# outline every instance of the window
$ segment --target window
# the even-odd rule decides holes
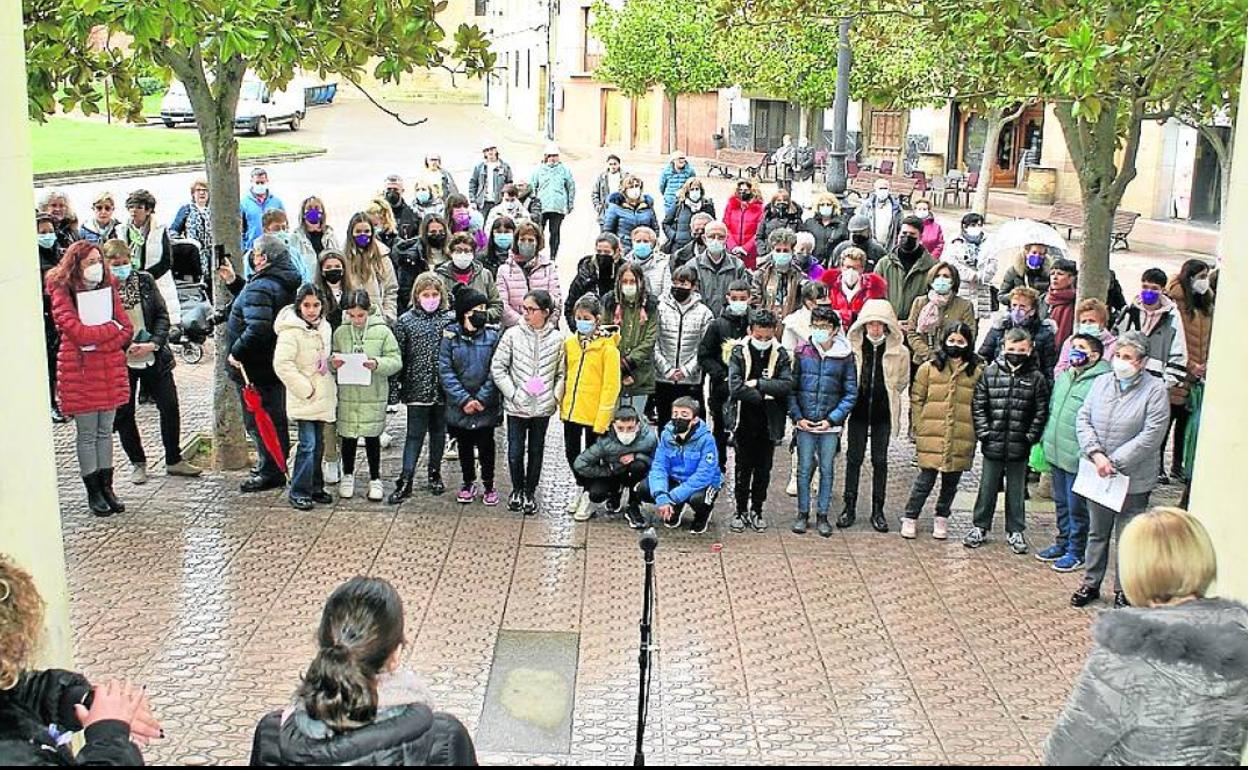
[[[485,16],[488,12],[488,0],[475,0],[475,16]]]

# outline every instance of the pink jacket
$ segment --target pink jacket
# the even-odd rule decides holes
[[[936,260],[940,260],[942,254],[945,246],[945,241],[942,229],[933,216],[925,221],[923,229],[920,236],[920,242]]]
[[[523,319],[522,309],[524,297],[532,290],[541,289],[550,293],[554,301],[557,316],[562,304],[562,293],[556,269],[547,254],[543,253],[534,257],[535,263],[530,271],[517,264],[513,255],[499,266],[496,277],[499,294],[503,304],[502,317],[503,328],[514,326]]]

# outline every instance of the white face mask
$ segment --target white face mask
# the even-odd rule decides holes
[[[980,227],[968,227],[965,232],[967,237],[972,239],[976,239],[980,237],[983,233],[983,229]]]
[[[627,198],[634,201],[640,199],[642,193],[640,188],[637,187],[633,187],[626,190],[625,194]]]
[[[634,298],[638,292],[638,284],[621,284],[621,291],[624,297],[629,298]]]
[[[867,338],[873,345],[877,345],[886,339],[884,334],[877,335],[878,336],[868,333]]]
[[[624,445],[631,445],[637,437],[638,433],[637,431],[622,432],[617,430],[616,435],[617,439]]]
[[[261,197],[267,194],[268,190],[267,184],[253,184],[251,188],[252,193],[257,197]]]
[[[1121,358],[1115,358],[1112,363],[1113,372],[1118,380],[1122,381],[1126,381],[1130,380],[1138,374],[1138,370],[1134,364]]]
[[[459,253],[457,252],[452,254],[452,261],[455,267],[462,271],[463,270],[467,270],[472,264],[474,260],[474,255],[469,253]]]
[[[694,188],[688,191],[687,198],[691,201],[696,203],[700,201],[702,197],[702,190]]]
[[[1208,293],[1211,287],[1210,280],[1207,278],[1199,278],[1192,281],[1192,289],[1196,294],[1201,295]]]
[[[771,346],[771,340],[761,340],[751,337],[750,342],[752,346],[755,350],[762,351],[768,350]]]
[[[875,194],[876,198],[881,202],[887,200],[890,196],[890,190],[885,188],[883,189],[876,189]]]
[[[860,274],[858,270],[853,268],[843,268],[841,272],[843,283],[848,286],[856,286],[860,279]]]
[[[93,284],[98,284],[103,280],[104,268],[102,263],[96,263],[85,268],[83,272],[83,276],[86,281]]]
[[[930,210],[924,209],[920,209],[915,212],[918,217],[925,220],[931,218],[931,214]]]

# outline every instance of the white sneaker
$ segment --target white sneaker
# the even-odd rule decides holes
[[[367,499],[371,501],[378,502],[382,501],[384,497],[383,482],[379,479],[375,480],[370,480],[367,496]]]
[[[903,517],[900,532],[901,536],[906,539],[913,539],[916,537],[917,529],[917,520],[906,517]]]
[[[587,521],[594,517],[595,511],[595,507],[587,493],[580,494],[580,502],[576,510],[573,514],[574,521]]]
[[[459,456],[458,451],[458,442],[456,438],[448,437],[443,457],[444,460],[457,460]]]
[[[568,513],[575,513],[579,510],[583,496],[587,499],[586,493],[582,490],[572,497],[566,508]]]
[[[393,443],[393,436],[387,431],[383,431],[379,438],[380,445],[382,449],[387,449]]]
[[[343,476],[339,483],[339,497],[343,499],[349,499],[353,498],[355,485],[353,476]]]
[[[798,492],[797,485],[797,477],[796,456],[792,454],[793,463],[789,480],[786,490],[786,494],[791,497],[796,497]]]
[[[341,467],[339,462],[327,462],[322,462],[323,479],[326,484],[337,484],[341,479]]]
[[[147,483],[148,477],[146,463],[133,463],[129,476],[130,482],[135,485],[141,485]]]
[[[934,518],[933,538],[939,540],[944,540],[948,538],[948,518],[939,516]]]

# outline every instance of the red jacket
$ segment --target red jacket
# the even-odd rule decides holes
[[[757,263],[757,247],[755,236],[764,215],[764,205],[761,200],[752,200],[745,205],[735,194],[727,202],[722,220],[728,229],[726,245],[729,252],[740,246],[746,253],[742,259],[747,269],[754,271]]]
[[[873,299],[887,299],[887,283],[883,276],[873,273],[866,273],[861,276],[859,283],[859,290],[852,298],[848,298],[843,291],[840,268],[835,268],[824,271],[819,280],[830,288],[829,295],[832,306],[841,316],[843,330],[847,330],[857,319],[866,301]]]
[[[57,393],[61,411],[69,416],[115,409],[129,402],[130,395],[128,373],[124,349],[132,339],[133,327],[122,305],[116,282],[112,280],[113,318],[117,323],[86,326],[80,322],[74,291],[62,286],[51,290],[52,316],[61,337],[57,358]],[[82,349],[93,346],[93,350]]]

